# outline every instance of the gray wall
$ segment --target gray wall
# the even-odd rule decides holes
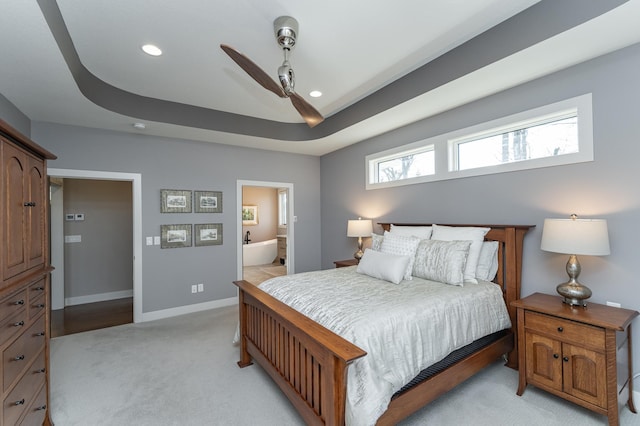
[[[143,312],[148,312],[234,297],[237,289],[231,282],[236,279],[237,245],[241,243],[237,237],[236,186],[237,180],[254,180],[293,183],[295,193],[295,213],[298,218],[295,228],[296,272],[314,270],[320,268],[320,160],[316,157],[265,151],[200,142],[172,139],[37,122],[32,125],[32,139],[57,155],[59,159],[48,163],[50,168],[136,173],[142,174],[142,236],[160,235],[160,224],[223,223],[223,245],[171,249],[142,245]],[[223,191],[223,212],[214,214],[190,213],[160,214],[160,189],[185,189]],[[204,283],[205,292],[191,295],[191,284]]]
[[[84,221],[64,221],[64,235],[81,235],[81,243],[68,243],[64,245],[65,298],[84,296],[133,290],[133,223],[132,182],[80,179],[64,179],[64,214],[84,213],[85,217]]]
[[[640,171],[639,84],[640,44],[625,49],[506,91],[324,156],[321,160],[322,216],[322,266],[329,269],[333,260],[350,258],[355,248],[355,240],[346,236],[346,221],[360,216],[378,221],[405,222],[526,224],[537,225],[525,238],[522,292],[526,295],[536,292],[555,293],[555,285],[568,279],[564,268],[568,256],[540,251],[540,243],[543,220],[549,217],[568,217],[572,212],[586,218],[608,219],[611,255],[604,257],[579,257],[583,267],[580,281],[593,289],[593,302],[617,301],[627,308],[640,310],[640,285],[635,268],[638,264],[640,233]],[[379,190],[365,191],[365,155],[590,92],[593,93],[593,110],[595,162],[429,183]],[[635,350],[635,368],[640,370],[640,350]],[[634,327],[635,341],[640,341],[640,327]]]
[[[12,104],[7,98],[0,94],[0,118],[8,123],[17,130],[29,137],[30,135],[30,127],[31,123],[30,119]]]

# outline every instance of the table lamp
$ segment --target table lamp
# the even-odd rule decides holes
[[[372,221],[360,218],[357,220],[348,220],[347,231],[347,237],[358,237],[358,250],[354,254],[354,258],[359,262],[363,255],[362,247],[363,245],[362,237],[367,237],[371,236],[372,232]]]
[[[578,219],[574,213],[570,219],[545,219],[543,229],[541,244],[541,249],[550,252],[569,254],[569,259],[566,265],[566,270],[569,276],[569,281],[558,285],[556,289],[559,294],[564,297],[563,302],[572,306],[586,306],[585,300],[593,295],[589,288],[578,282],[577,278],[581,271],[581,266],[576,255],[585,255],[600,256],[610,254],[607,224],[606,220],[600,219]]]

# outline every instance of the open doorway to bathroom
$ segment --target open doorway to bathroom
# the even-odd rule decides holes
[[[239,182],[239,212],[240,248],[238,256],[239,272],[241,278],[257,285],[270,278],[292,273],[292,259],[290,255],[293,251],[291,242],[292,228],[292,185],[288,184],[268,182]]]

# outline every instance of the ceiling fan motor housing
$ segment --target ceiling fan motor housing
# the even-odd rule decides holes
[[[276,38],[279,45],[284,49],[292,49],[295,45],[298,32],[298,23],[295,18],[288,16],[280,16],[274,22],[274,29]]]

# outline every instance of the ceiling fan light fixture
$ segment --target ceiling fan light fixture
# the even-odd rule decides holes
[[[146,44],[141,47],[141,48],[145,53],[151,56],[161,56],[162,54],[162,50],[158,47],[152,44]]]

